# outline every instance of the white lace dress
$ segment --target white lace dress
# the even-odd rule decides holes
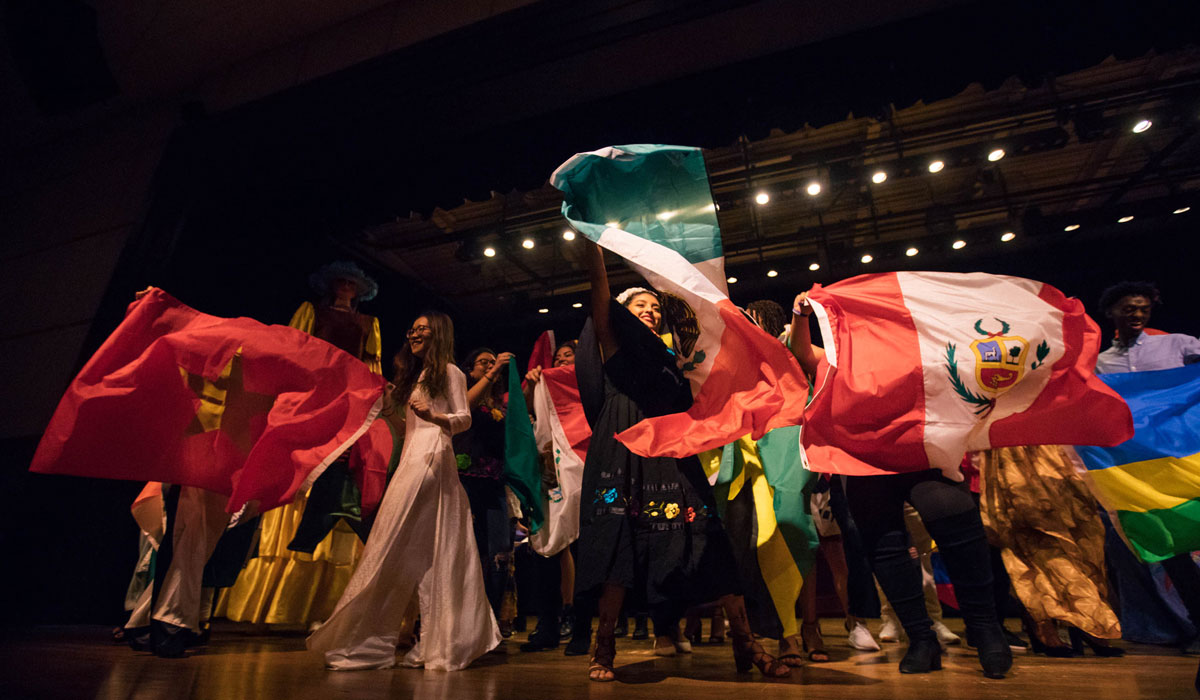
[[[330,619],[307,639],[308,649],[323,653],[327,667],[334,670],[393,668],[399,627],[414,590],[418,591],[421,620],[420,640],[399,665],[439,670],[459,670],[498,645],[502,638],[486,596],[467,498],[458,477],[450,436],[469,428],[471,418],[466,393],[466,378],[457,367],[449,365],[447,394],[430,400],[431,410],[449,417],[450,431],[408,413],[402,457],[384,495],[360,562]]]

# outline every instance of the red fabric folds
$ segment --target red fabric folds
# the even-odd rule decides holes
[[[291,501],[300,488],[360,436],[378,413],[385,381],[357,359],[327,343],[290,327],[265,325],[248,318],[225,319],[200,313],[156,288],[131,305],[124,320],[89,361],[68,388],[45,431],[30,471],[91,477],[167,482],[195,486],[231,496],[226,509],[233,513],[250,500],[259,500],[263,511]]]

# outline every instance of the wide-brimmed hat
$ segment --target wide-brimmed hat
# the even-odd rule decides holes
[[[378,284],[353,262],[345,261],[334,261],[322,267],[308,278],[312,288],[323,297],[331,297],[334,282],[341,279],[353,281],[357,287],[356,300],[360,302],[372,300],[378,294]]]

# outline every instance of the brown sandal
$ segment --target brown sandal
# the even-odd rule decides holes
[[[615,658],[615,638],[611,633],[606,636],[596,633],[596,642],[594,654],[588,669],[588,679],[596,682],[611,682],[615,680],[614,664]]]
[[[824,647],[824,643],[819,624],[819,621],[815,623],[802,623],[801,628],[801,636],[803,648],[808,655],[809,660],[813,662],[820,663],[828,662],[831,660],[827,651]]]
[[[733,647],[736,671],[740,673],[750,672],[751,665],[757,667],[763,675],[769,678],[782,678],[790,675],[791,669],[787,664],[766,653],[760,644],[751,637],[743,637],[733,634]]]

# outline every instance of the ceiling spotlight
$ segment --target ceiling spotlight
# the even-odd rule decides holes
[[[582,308],[583,304],[580,302],[576,302],[572,304],[572,308]]]
[[[606,228],[614,229],[619,228],[620,225],[618,221],[609,221],[605,223]]]
[[[1007,155],[1003,149],[998,148],[993,150],[989,153],[987,157],[988,161],[993,162],[998,161]]]
[[[815,196],[819,195],[822,190],[821,184],[815,181],[808,184],[806,190],[807,194],[811,196]]]
[[[576,237],[576,233],[570,229],[565,229],[562,234],[562,238],[567,241],[573,241]]]
[[[659,213],[656,215],[659,220],[666,221],[676,216],[678,212],[674,211],[665,211]]]
[[[530,238],[525,238],[522,242],[522,247],[526,249],[533,249],[535,246],[535,241]]]
[[[732,284],[733,284],[737,283],[738,279],[736,276],[731,276],[727,277],[727,283]]]
[[[928,169],[930,173],[937,173],[943,170],[945,166],[944,162],[940,160],[934,160],[928,164]]]
[[[1129,215],[1118,218],[1118,223],[1127,223],[1133,220],[1135,216]]]
[[[1151,120],[1146,119],[1142,119],[1135,124],[1132,128],[1132,133],[1142,133],[1148,130],[1153,124]]]
[[[538,309],[538,313],[545,314],[549,313],[549,309],[544,307]]]
[[[496,248],[489,246],[483,250],[483,255],[486,257],[491,258],[496,256]]]
[[[920,251],[915,247],[910,247],[905,252],[906,256],[911,257],[916,256]]]
[[[1065,226],[1063,230],[1066,232],[1069,232],[1077,230],[1080,228],[1080,224],[1072,224]]]
[[[766,273],[768,277],[773,278],[778,276],[778,272],[774,269],[770,269]]]
[[[770,195],[765,192],[759,192],[755,197],[755,202],[760,205],[764,205],[770,202]]]
[[[963,248],[966,246],[966,242],[960,239],[953,242],[952,247],[953,249],[958,250]]]
[[[820,267],[819,263],[815,262],[814,262],[809,265],[808,269],[811,271],[817,271],[821,268]]]
[[[1177,209],[1173,211],[1173,214],[1182,214],[1187,212],[1190,211],[1190,206],[1186,206]]]
[[[864,265],[873,261],[873,256],[869,254],[864,254],[861,258],[861,261]]]
[[[881,184],[886,181],[888,176],[885,171],[880,170],[875,172],[872,176],[872,182],[876,184]]]
[[[1012,231],[1003,233],[1000,239],[1003,242],[1008,242],[1012,241],[1016,236]]]

